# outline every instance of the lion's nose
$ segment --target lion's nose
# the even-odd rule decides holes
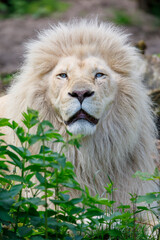
[[[69,92],[68,94],[72,97],[77,98],[82,105],[83,100],[88,97],[90,97],[94,95],[94,91],[85,90],[83,91],[74,91],[71,93]]]

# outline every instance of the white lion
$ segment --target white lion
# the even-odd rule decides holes
[[[137,179],[131,177],[138,170],[152,173],[155,167],[152,157],[156,153],[155,140],[155,126],[152,115],[150,100],[142,83],[140,74],[138,68],[141,63],[141,59],[136,49],[128,43],[128,36],[120,29],[108,23],[98,23],[97,21],[79,20],[75,20],[68,23],[61,23],[46,30],[39,35],[38,39],[30,42],[27,46],[27,50],[25,56],[25,60],[20,72],[16,77],[7,95],[0,99],[0,117],[6,117],[14,120],[20,123],[22,117],[21,113],[27,110],[28,107],[38,110],[42,119],[48,119],[60,132],[63,136],[67,138],[66,129],[75,134],[84,134],[81,148],[78,150],[74,147],[70,147],[66,155],[70,161],[74,164],[77,179],[83,188],[86,184],[89,188],[92,195],[98,192],[102,196],[103,196],[109,175],[118,191],[115,191],[114,199],[119,202],[128,203],[130,197],[128,193],[132,193],[143,194],[147,192],[156,190],[156,186],[150,182],[144,183]],[[10,133],[5,137],[8,142],[18,143],[14,136]],[[51,147],[58,152],[61,146],[58,144]]]

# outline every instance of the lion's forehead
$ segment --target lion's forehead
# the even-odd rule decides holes
[[[60,73],[64,72],[68,72],[70,74],[79,74],[77,75],[86,74],[91,74],[100,71],[105,71],[109,70],[109,68],[106,63],[103,59],[95,56],[89,56],[84,58],[80,58],[76,56],[69,56],[65,57],[62,57],[58,62],[54,70],[54,72]]]

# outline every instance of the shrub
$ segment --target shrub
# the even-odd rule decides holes
[[[131,200],[132,206],[121,204],[115,211],[114,207],[115,201],[111,198],[114,190],[113,183],[110,178],[108,183],[106,183],[106,198],[100,198],[98,195],[94,196],[90,196],[88,189],[82,190],[76,180],[73,165],[67,161],[65,156],[62,151],[70,144],[79,148],[80,144],[81,136],[74,137],[71,133],[68,133],[70,137],[68,141],[64,141],[62,137],[49,121],[39,121],[38,112],[30,109],[28,109],[27,113],[23,113],[23,123],[24,127],[19,126],[15,121],[11,122],[7,119],[0,119],[0,127],[5,126],[11,128],[17,136],[20,142],[20,147],[5,143],[1,138],[0,143],[0,175],[0,238],[5,240],[9,239],[13,240],[24,239],[38,240],[45,239],[64,239],[68,240],[73,239],[79,240],[84,239],[101,239],[124,240],[134,239],[139,240],[156,239],[151,235],[147,235],[145,225],[136,223],[136,213],[145,210],[154,212],[152,208],[139,207],[137,211],[135,207],[136,205],[137,196],[131,196]],[[63,144],[60,152],[53,152],[46,144],[50,141],[55,144],[60,143]],[[69,194],[71,189],[79,191],[79,197],[71,199]],[[30,151],[31,147],[35,147],[35,144],[39,144],[40,149],[38,153],[33,155]],[[37,127],[36,134],[31,134],[31,129]],[[157,202],[160,198],[159,193],[153,193],[156,197]],[[144,201],[148,202],[148,196],[143,198]],[[100,206],[105,206],[106,210],[104,212]],[[154,230],[158,229],[160,225],[156,225]],[[0,136],[3,137],[1,132]]]

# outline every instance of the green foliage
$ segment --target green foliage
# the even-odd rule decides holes
[[[114,13],[113,22],[114,22],[119,25],[131,25],[133,24],[132,17],[125,12],[126,11],[120,10],[115,10]]]
[[[138,196],[137,201],[137,203],[145,203],[147,207],[141,206],[136,207],[141,211],[145,210],[146,211],[152,213],[157,220],[157,222],[155,226],[153,228],[153,232],[157,230],[157,228],[160,234],[160,214],[159,216],[160,210],[160,192],[150,192],[143,196]],[[158,168],[157,167],[152,175],[148,173],[142,172],[136,172],[134,175],[134,177],[136,177],[138,176],[141,180],[146,181],[151,181],[151,180],[157,184],[160,190],[160,172]]]
[[[0,5],[0,12],[2,17],[6,17],[19,16],[23,15],[30,14],[35,17],[42,17],[47,16],[53,13],[54,12],[62,12],[66,10],[69,6],[70,5],[65,2],[64,2],[57,0],[38,0],[40,1],[34,0],[12,0],[8,0],[5,2],[1,2]]]
[[[136,212],[149,211],[155,212],[153,208],[139,206],[138,211],[135,208],[137,196],[131,196],[131,202],[132,206],[122,204],[115,209],[115,202],[113,198],[113,192],[116,191],[113,187],[113,183],[109,177],[109,184],[106,184],[106,197],[102,198],[97,195],[91,196],[88,189],[82,190],[79,184],[76,180],[73,165],[66,160],[63,150],[67,151],[68,145],[73,145],[78,148],[80,147],[79,141],[81,140],[81,136],[76,137],[68,132],[69,140],[65,141],[63,138],[49,121],[40,121],[37,111],[28,109],[27,113],[23,113],[23,127],[19,126],[15,121],[11,122],[7,119],[0,119],[0,127],[7,127],[14,131],[19,141],[19,146],[8,144],[3,140],[0,140],[0,239],[6,240],[9,239],[23,240],[64,239],[68,240],[73,239],[77,240],[86,239],[94,239],[129,240],[134,239],[139,240],[156,239],[151,235],[147,237],[146,226],[136,223]],[[148,198],[148,195],[138,198],[139,202],[143,200],[148,204],[159,199],[159,193],[151,193]],[[49,146],[53,144],[60,144],[61,148],[59,152],[54,152]],[[159,178],[159,173],[157,169],[153,176],[142,175],[143,178]],[[70,193],[72,190],[77,191],[79,197],[75,198],[70,198]],[[32,148],[39,149],[35,155],[30,152]],[[154,230],[159,229],[160,223],[154,226]],[[141,173],[137,173],[139,177]],[[1,132],[0,136],[3,137]]]
[[[13,74],[0,74],[0,92],[5,90],[11,82],[12,78],[13,78]]]

